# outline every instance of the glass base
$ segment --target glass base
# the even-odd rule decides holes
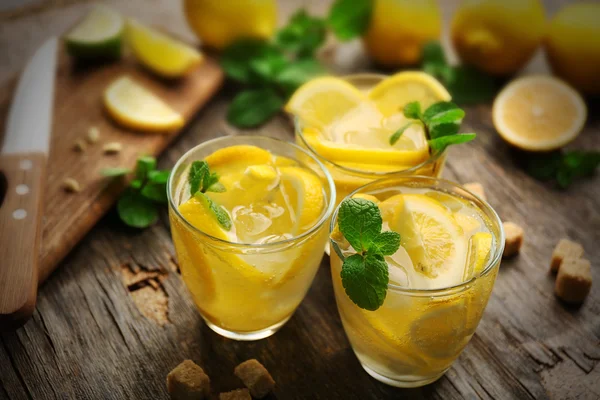
[[[393,379],[386,376],[380,374],[371,369],[367,366],[361,363],[361,365],[366,372],[371,376],[377,380],[388,385],[396,387],[405,388],[411,388],[420,387],[431,383],[437,380],[443,376],[446,370],[439,374],[432,377],[425,377],[412,375],[400,376],[396,379]]]
[[[244,332],[236,332],[227,330],[216,325],[204,318],[204,320],[210,329],[222,336],[231,339],[241,341],[253,341],[263,339],[268,337],[272,335],[280,329],[291,317],[291,315],[283,320],[271,326],[261,330],[256,331]]]

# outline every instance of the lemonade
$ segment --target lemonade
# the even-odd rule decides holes
[[[411,122],[403,113],[403,107],[410,102],[418,101],[424,110],[435,103],[450,100],[450,96],[444,87],[431,76],[421,72],[407,71],[389,77],[373,74],[350,75],[344,78],[323,77],[308,82],[294,94],[285,109],[296,117],[296,142],[316,154],[329,170],[335,181],[338,195],[338,202],[357,188],[374,180],[386,177],[393,174],[439,176],[445,160],[445,152],[435,153],[430,149],[424,128],[418,124],[413,124],[404,130],[398,141],[391,145],[390,137]]]
[[[348,285],[343,279],[341,258],[347,259],[357,253],[340,230],[340,208],[333,214],[331,242],[335,251],[331,255],[331,269],[336,299],[345,331],[356,354],[364,368],[370,375],[387,384],[402,387],[422,386],[439,378],[451,365],[470,340],[482,316],[496,277],[504,244],[502,226],[497,215],[488,205],[458,186],[447,181],[423,177],[411,177],[378,181],[363,188],[352,196],[376,203],[382,219],[382,232],[393,231],[400,235],[400,246],[394,253],[384,257],[389,279],[386,293],[381,305],[373,311],[358,307],[355,298],[350,299]]]
[[[295,145],[264,137],[226,137],[207,142],[191,150],[178,162],[169,181],[170,217],[173,238],[182,276],[207,324],[220,335],[239,340],[256,340],[271,335],[289,319],[309,288],[321,260],[327,237],[326,222],[332,213],[335,190],[327,172],[318,161]],[[194,179],[207,164],[202,181]]]

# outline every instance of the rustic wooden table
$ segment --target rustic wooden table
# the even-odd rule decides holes
[[[531,179],[517,165],[518,157],[494,133],[488,104],[469,108],[465,125],[480,135],[476,142],[452,149],[444,176],[457,182],[481,181],[485,186],[489,200],[504,220],[513,220],[526,228],[526,240],[521,256],[503,263],[486,312],[471,342],[455,364],[439,381],[420,389],[403,390],[386,386],[369,377],[361,368],[343,332],[332,291],[328,260],[325,256],[311,290],[291,320],[274,337],[251,343],[227,340],[212,332],[202,321],[178,273],[165,211],[159,224],[142,232],[125,230],[112,214],[103,219],[64,261],[58,270],[40,290],[35,316],[21,330],[0,335],[0,399],[167,399],[165,378],[170,369],[188,357],[202,365],[219,392],[240,386],[231,371],[239,362],[252,357],[262,361],[278,381],[271,399],[479,398],[600,399],[600,291],[596,285],[581,309],[566,307],[553,296],[554,279],[547,273],[550,254],[555,243],[564,236],[581,242],[593,263],[593,278],[600,283],[600,178],[577,183],[567,191],[560,191]],[[0,83],[6,81],[23,65],[27,56],[50,34],[60,34],[88,9],[88,2],[71,0],[45,0],[18,10],[0,13]],[[210,138],[243,133],[225,123],[224,114],[232,95],[226,88],[200,114],[160,160],[161,167],[171,167],[187,149]],[[125,13],[189,34],[184,25],[180,1],[157,0],[111,1]],[[573,147],[600,147],[600,109],[591,104],[588,126]],[[284,117],[278,117],[264,127],[244,133],[268,135],[291,139],[293,134]],[[323,9],[319,1],[281,1],[284,15],[300,4]],[[526,70],[539,71],[545,68],[540,54]],[[451,13],[456,1],[441,2],[446,16]],[[546,4],[551,15],[563,1]]]

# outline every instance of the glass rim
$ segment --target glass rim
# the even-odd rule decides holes
[[[367,175],[379,177],[383,179],[389,176],[407,174],[405,175],[410,175],[422,168],[436,162],[446,154],[447,150],[436,154],[431,154],[427,159],[420,163],[409,168],[390,171],[371,171],[343,166],[325,157],[318,152],[307,141],[301,128],[302,122],[300,117],[290,113],[294,119],[294,128],[295,132],[300,138],[305,146],[320,159],[331,164],[335,167],[340,169],[345,172],[354,175]],[[382,80],[390,76],[385,74],[364,72],[365,73],[347,74],[340,77],[342,79],[348,80],[366,78],[378,78]],[[320,130],[322,128],[315,127],[314,128]]]
[[[398,176],[386,179],[380,179],[361,186],[352,192],[341,201],[349,198],[358,193],[363,193],[364,189],[368,189],[372,186],[381,185],[385,186],[386,183],[396,182],[396,185],[391,185],[387,187],[390,188],[401,186],[398,182],[401,180],[420,181],[418,182],[429,183],[431,187],[435,188],[443,184],[450,186],[454,190],[459,189],[467,193],[471,198],[467,200],[474,202],[490,219],[492,223],[496,223],[498,229],[498,233],[491,231],[492,235],[497,236],[497,240],[493,248],[494,252],[492,256],[488,260],[482,271],[467,280],[454,285],[446,286],[440,288],[426,289],[408,288],[388,283],[387,288],[396,292],[418,295],[430,296],[435,295],[444,295],[450,292],[460,291],[481,277],[488,274],[492,270],[495,265],[500,263],[504,249],[505,243],[505,234],[502,222],[499,216],[489,203],[461,185],[446,179],[415,175],[410,177],[402,176]],[[335,227],[339,210],[339,204],[333,213],[330,224],[330,235]]]
[[[309,237],[322,227],[333,212],[335,205],[336,191],[333,179],[324,165],[315,157],[307,151],[294,143],[280,139],[262,135],[227,135],[211,139],[195,146],[184,153],[178,160],[174,166],[167,182],[167,192],[169,207],[174,212],[177,217],[183,221],[186,226],[194,232],[206,237],[211,240],[217,243],[237,248],[269,249],[284,246]],[[218,238],[203,231],[192,224],[181,214],[173,199],[172,192],[175,172],[190,156],[195,151],[200,148],[216,143],[235,138],[244,140],[247,139],[255,139],[268,141],[289,146],[300,151],[316,162],[326,178],[330,192],[330,197],[326,208],[322,213],[320,218],[311,228],[300,234],[288,239],[272,242],[259,244],[253,243],[234,242]]]

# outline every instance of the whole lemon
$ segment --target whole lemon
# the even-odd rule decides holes
[[[545,28],[545,17],[543,7],[539,0],[465,0],[460,5],[454,16],[451,27],[451,37],[455,48],[462,61],[490,74],[497,75],[508,75],[516,72],[528,62],[543,39]]]
[[[551,21],[545,41],[545,47],[548,60],[555,74],[561,77],[586,94],[600,95],[600,3],[576,3],[563,7]]]
[[[436,0],[424,0],[420,1],[408,0],[375,0],[369,27],[363,38],[366,51],[375,62],[384,66],[393,67],[412,65],[417,64],[421,59],[423,46],[426,42],[439,39],[441,31],[441,13]]]
[[[189,25],[205,45],[218,49],[222,49],[235,40],[241,38],[251,38],[266,39],[272,36],[276,27],[277,19],[277,11],[276,0],[184,0],[184,10]]]

